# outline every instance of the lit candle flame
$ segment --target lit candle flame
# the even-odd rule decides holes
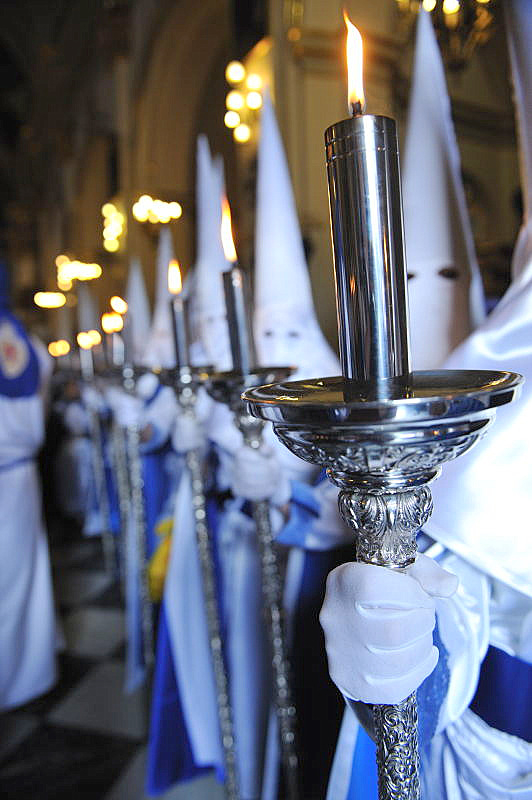
[[[182,289],[182,281],[179,262],[173,258],[168,265],[168,289],[171,294],[174,295],[181,293]]]
[[[222,243],[226,260],[233,263],[237,262],[237,256],[232,233],[231,216],[230,206],[227,199],[224,195],[222,198],[222,212],[221,233]]]
[[[120,314],[113,312],[104,313],[101,318],[101,326],[105,333],[110,334],[114,332],[117,332],[123,329],[123,320]]]
[[[117,314],[123,315],[127,312],[128,308],[128,303],[123,299],[119,296],[113,296],[110,300],[110,305],[114,312],[119,313]]]
[[[91,333],[87,332],[79,332],[77,335],[77,342],[80,348],[84,350],[89,350],[93,347],[94,343]]]
[[[348,104],[349,110],[352,116],[358,115],[363,113],[365,105],[365,101],[363,85],[363,45],[361,35],[359,31],[350,20],[345,9],[343,13],[345,23],[347,28],[347,42],[346,46],[348,70]]]

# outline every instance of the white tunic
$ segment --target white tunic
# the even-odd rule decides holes
[[[41,493],[35,458],[44,438],[43,398],[38,394],[28,397],[14,398],[0,397],[0,537],[0,709],[7,709],[29,701],[49,689],[56,680],[55,645],[55,617],[47,540],[42,518]]]

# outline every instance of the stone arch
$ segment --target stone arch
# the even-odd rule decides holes
[[[192,262],[194,251],[194,216],[195,144],[197,134],[202,131],[208,134],[213,150],[223,153],[226,164],[235,164],[231,138],[223,125],[225,85],[224,68],[230,53],[229,11],[227,3],[219,0],[204,0],[200,3],[190,0],[183,0],[169,9],[153,39],[151,52],[146,60],[143,79],[140,84],[132,116],[134,120],[133,155],[131,182],[133,193],[146,192],[183,200],[184,215],[172,228],[177,254],[187,268]],[[137,223],[132,223],[132,251],[140,253],[150,283],[154,257],[154,242]]]

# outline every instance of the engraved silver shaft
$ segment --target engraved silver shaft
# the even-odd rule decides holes
[[[401,569],[416,561],[416,534],[432,513],[432,499],[430,489],[425,485],[415,489],[395,492],[367,492],[343,489],[339,495],[339,509],[344,520],[355,531],[357,560],[389,568]],[[380,800],[420,800],[419,770],[417,698],[414,692],[398,705],[373,705],[373,717],[377,750],[378,783]]]
[[[133,543],[138,555],[138,582],[141,605],[141,623],[143,642],[143,653],[145,666],[150,666],[154,659],[154,640],[152,606],[149,594],[148,576],[147,547],[144,489],[141,458],[139,449],[140,441],[139,429],[136,424],[125,428],[126,445],[130,479],[130,512],[133,517],[133,525],[135,533],[135,542]]]
[[[260,552],[263,602],[270,642],[274,680],[274,699],[279,728],[282,759],[286,784],[286,800],[296,800],[299,796],[299,764],[296,733],[296,708],[292,697],[290,668],[284,627],[283,584],[273,539],[270,516],[270,506],[268,501],[258,501],[251,504],[255,523]],[[262,443],[262,431],[264,423],[251,416],[241,402],[235,417],[237,426],[242,433],[245,443],[253,449],[258,449]]]
[[[105,472],[104,451],[103,439],[99,414],[95,409],[89,408],[89,418],[91,437],[92,462],[97,501],[102,521],[102,543],[105,569],[109,574],[114,574],[117,562],[115,538],[112,531],[109,502]]]
[[[229,683],[222,646],[223,637],[217,597],[214,557],[208,526],[202,462],[200,451],[190,449],[186,454],[186,464],[190,475],[195,527],[209,640],[217,697],[218,715],[220,728],[225,774],[224,784],[226,800],[239,800],[239,788],[232,709],[230,704]],[[190,373],[181,372],[176,391],[178,401],[184,413],[194,417],[195,413],[196,394],[190,382],[183,384],[183,377],[190,379]]]
[[[129,501],[130,495],[129,476],[127,466],[127,452],[123,429],[113,420],[111,432],[111,450],[114,473],[116,477],[120,520],[119,555],[119,571],[123,597],[125,593],[125,587],[127,580],[126,536],[129,511]]]

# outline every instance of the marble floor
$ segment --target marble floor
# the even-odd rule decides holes
[[[149,705],[148,687],[127,696],[123,691],[124,659],[124,617],[119,588],[104,571],[99,541],[74,538],[51,549],[56,599],[61,618],[64,647],[59,656],[60,680],[51,692],[23,707],[0,716],[0,797],[5,800],[145,800],[144,781]],[[172,789],[159,797],[163,800],[223,800],[223,791],[213,777],[207,777]]]

